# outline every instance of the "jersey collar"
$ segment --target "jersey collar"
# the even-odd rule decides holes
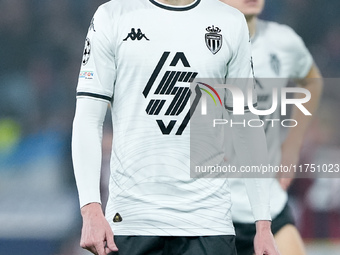
[[[176,6],[168,5],[161,3],[156,0],[149,0],[150,2],[156,6],[161,8],[164,9],[172,11],[186,11],[190,10],[194,8],[199,4],[201,0],[197,0],[190,4],[191,5],[181,6]]]

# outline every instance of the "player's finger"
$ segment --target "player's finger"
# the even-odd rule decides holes
[[[85,249],[89,251],[93,254],[97,254],[96,250],[94,245],[87,243],[82,240],[81,240],[80,244],[81,248]]]
[[[263,254],[264,250],[260,248],[255,248],[254,253],[255,251],[255,255],[263,255],[264,253]]]
[[[275,255],[280,255],[280,254],[277,248],[273,247],[268,247],[268,249],[262,254]]]
[[[97,252],[93,254],[100,255],[107,255],[106,251],[105,253],[104,243],[103,242],[99,242],[101,243],[97,243],[95,246],[95,250]]]
[[[118,253],[118,249],[116,250],[112,250],[106,247],[105,250],[106,254],[111,254],[113,251],[115,255],[117,251]]]
[[[107,243],[106,244],[107,248],[111,251],[118,251],[118,249],[114,241],[114,238],[113,233],[111,229],[109,229],[106,234],[106,239]]]
[[[97,252],[94,246],[90,246],[92,247],[87,247],[83,248],[89,251],[93,254],[97,255]]]

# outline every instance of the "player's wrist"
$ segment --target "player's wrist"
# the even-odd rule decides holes
[[[102,216],[103,214],[102,208],[100,203],[93,202],[85,205],[81,208],[81,214],[83,218],[95,216]]]
[[[271,221],[267,220],[258,220],[260,221],[256,221],[256,232],[259,233],[264,232],[271,231]]]

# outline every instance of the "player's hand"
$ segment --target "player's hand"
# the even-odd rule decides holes
[[[254,247],[255,255],[278,255],[280,254],[276,245],[273,235],[271,231],[271,222],[269,221],[257,221],[256,224],[256,234],[254,240]]]
[[[114,238],[113,233],[109,224],[105,218],[100,204],[96,203],[91,203],[81,208],[81,212],[83,219],[83,223],[81,239],[80,244],[81,247],[88,250],[96,255],[105,255],[109,253],[115,251],[119,250],[114,242]]]
[[[289,188],[293,181],[295,176],[295,172],[293,170],[295,165],[296,166],[297,165],[299,161],[300,147],[299,145],[293,142],[289,142],[287,141],[282,145],[281,150],[281,165],[286,166],[293,171],[289,172],[279,172],[277,175],[278,180],[283,190],[287,190]]]

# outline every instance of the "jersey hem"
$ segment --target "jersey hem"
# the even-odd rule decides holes
[[[124,226],[124,230],[117,229],[113,229],[114,234],[116,235],[129,236],[134,235],[134,236],[138,235],[143,236],[210,236],[231,235],[235,235],[235,233],[234,229],[218,228],[214,228],[214,230],[210,230],[197,228],[188,228],[184,229],[168,228],[161,228],[157,229],[153,228],[148,228],[142,227],[138,229],[134,228],[130,230]]]

